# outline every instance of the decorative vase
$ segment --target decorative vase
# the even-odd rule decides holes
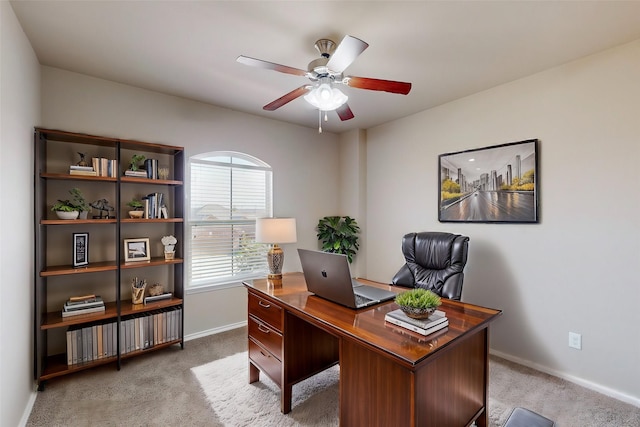
[[[61,211],[56,211],[56,214],[59,219],[68,220],[73,220],[78,218],[80,212],[76,211],[67,212]]]
[[[131,219],[132,218],[139,219],[143,217],[144,213],[143,211],[129,211],[128,213]]]
[[[146,284],[141,287],[132,286],[132,303],[135,304],[142,304],[144,301],[144,297],[146,286]]]
[[[432,314],[436,311],[436,307],[424,308],[420,308],[405,306],[400,306],[401,310],[409,317],[415,319],[419,319],[423,320],[428,318]]]
[[[164,253],[165,260],[172,260],[174,259],[175,251],[167,252],[166,250]]]
[[[81,219],[87,219],[89,211],[80,211],[79,214],[78,218]]]

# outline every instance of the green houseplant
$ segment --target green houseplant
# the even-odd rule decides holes
[[[347,256],[349,263],[353,262],[353,257],[359,248],[358,239],[358,233],[361,231],[355,219],[348,216],[326,216],[320,219],[316,228],[318,238],[322,243],[322,250],[326,252],[339,253]]]
[[[139,168],[139,164],[145,160],[145,156],[140,154],[134,154],[132,157],[130,164],[130,170],[133,171],[137,171]]]
[[[441,303],[441,297],[429,290],[421,288],[417,288],[398,294],[395,299],[396,304],[398,304],[404,313],[411,318],[422,319],[428,318],[436,309]]]
[[[73,188],[68,192],[72,195],[73,203],[79,210],[79,217],[82,219],[87,218],[89,212],[90,212],[91,208],[81,191],[77,188]]]
[[[51,211],[55,212],[59,219],[74,219],[78,218],[80,209],[79,207],[69,200],[64,200],[58,199],[58,201],[52,206]]]
[[[131,219],[132,218],[142,218],[144,214],[143,210],[144,206],[144,204],[140,201],[136,199],[133,199],[127,203],[127,207],[128,206],[133,209],[132,210],[128,212]]]

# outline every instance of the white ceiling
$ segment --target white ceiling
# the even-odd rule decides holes
[[[352,1],[98,1],[16,0],[11,4],[41,64],[314,128],[318,126],[318,113],[300,97],[272,113],[261,107],[307,82],[306,78],[246,66],[236,62],[237,55],[244,55],[303,69],[319,55],[313,46],[318,38],[330,38],[338,42],[347,34],[360,38],[370,45],[344,73],[348,75],[413,82],[412,90],[408,96],[350,88],[344,89],[356,118],[342,122],[331,112],[324,131],[339,132],[357,128],[364,129],[405,116],[640,38],[640,1]]]

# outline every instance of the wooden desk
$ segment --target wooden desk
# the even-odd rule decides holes
[[[448,315],[449,327],[426,337],[384,322],[385,313],[398,308],[393,301],[360,310],[349,309],[320,298],[308,292],[302,273],[284,275],[281,287],[264,279],[245,284],[248,291],[249,382],[259,381],[260,370],[281,387],[281,412],[286,413],[291,410],[292,385],[340,362],[340,426],[408,426],[455,427],[468,426],[475,421],[479,427],[487,427],[489,324],[500,315],[501,311],[444,299],[440,309]],[[368,282],[399,293],[406,289]]]

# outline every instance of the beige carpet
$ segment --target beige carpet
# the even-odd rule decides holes
[[[27,427],[170,426],[236,427],[243,426],[263,427],[267,414],[273,413],[279,416],[278,426],[284,425],[279,410],[279,391],[264,378],[256,384],[249,385],[246,360],[247,340],[247,328],[238,329],[189,341],[183,350],[176,346],[124,361],[121,371],[116,370],[114,365],[108,365],[67,376],[48,382],[44,392],[39,392],[30,417],[27,423]],[[490,362],[489,403],[490,423],[492,427],[501,426],[514,406],[524,406],[556,421],[559,427],[640,427],[640,409],[568,382],[492,356]],[[335,384],[317,392],[301,383],[294,388],[293,411],[285,417],[295,425],[330,425],[337,417],[336,404],[325,403],[332,399],[337,402]],[[214,373],[207,378],[205,387],[218,389],[222,400],[233,402],[231,415],[223,415],[202,389],[197,379],[199,369],[238,354],[239,369],[226,369],[218,376]],[[242,406],[245,399],[235,399],[238,394],[252,390],[265,395],[261,409],[248,409]],[[328,372],[326,380],[319,380],[321,374],[308,380],[321,388],[332,383]],[[231,390],[231,384],[239,384],[244,391]],[[243,421],[248,415],[251,421],[247,423]]]

